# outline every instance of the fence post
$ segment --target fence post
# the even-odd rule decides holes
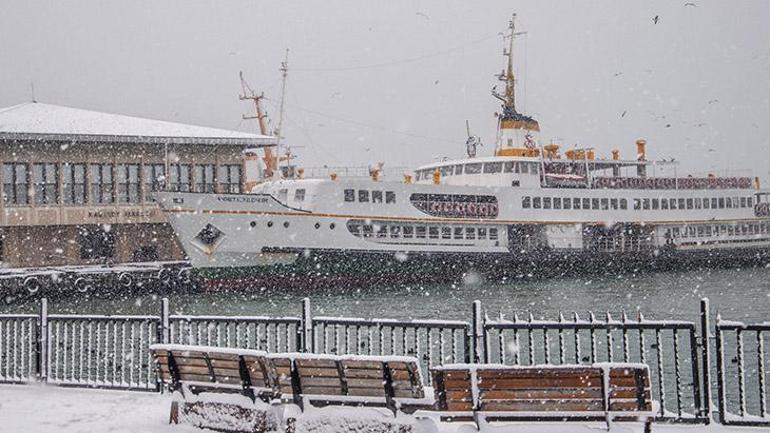
[[[48,303],[47,298],[42,298],[41,301],[39,315],[39,323],[37,341],[37,353],[38,357],[37,362],[37,368],[38,380],[42,382],[47,382],[49,361],[48,357],[49,352],[48,319]]]
[[[301,334],[301,345],[300,352],[314,352],[313,333],[313,327],[310,306],[310,301],[307,297],[302,300]]]
[[[481,301],[476,299],[473,303],[472,334],[473,348],[472,363],[479,363],[486,358],[482,357],[484,345],[484,326],[481,307]]]
[[[166,344],[170,343],[170,334],[169,311],[169,299],[165,297],[161,299],[161,330],[160,341],[162,344]]]
[[[717,312],[716,325],[716,356],[717,380],[719,420],[724,425],[726,422],[726,392],[724,380],[724,344],[722,340],[722,333],[720,327],[719,328],[720,316]]]
[[[711,424],[711,404],[712,398],[710,376],[711,355],[710,342],[710,307],[708,298],[702,298],[700,303],[701,339],[702,370],[703,386],[703,396],[704,404],[702,410],[707,424]]]

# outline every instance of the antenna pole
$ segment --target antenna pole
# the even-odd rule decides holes
[[[238,96],[240,100],[250,100],[254,102],[256,116],[241,115],[244,120],[257,119],[261,135],[270,135],[267,126],[265,119],[268,116],[262,111],[261,102],[265,97],[263,92],[258,95],[251,88],[243,77],[243,72],[240,70],[240,78],[243,94]],[[270,146],[266,146],[264,149],[264,160],[266,168],[266,172],[267,176],[271,176],[275,169],[275,159],[272,154],[272,150]]]
[[[278,168],[280,169],[281,147],[281,141],[283,132],[282,127],[284,115],[285,99],[286,84],[288,71],[288,58],[289,50],[287,47],[284,60],[281,64],[280,70],[282,74],[282,85],[279,118],[277,137]]]

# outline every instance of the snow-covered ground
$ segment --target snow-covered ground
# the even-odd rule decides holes
[[[168,415],[171,396],[151,393],[64,388],[38,385],[19,386],[15,385],[0,385],[0,432],[55,433],[199,433],[204,431],[187,425],[168,425]],[[330,408],[311,411],[301,416],[297,424],[297,432],[328,433],[354,433],[370,431],[364,419],[370,413],[372,417],[383,419],[380,411],[364,409],[338,408]],[[507,432],[528,433],[597,433],[606,430],[602,423],[584,425],[551,423],[531,425],[513,424],[482,427],[482,433],[502,433]],[[754,428],[726,428],[718,425],[706,426],[678,426],[654,425],[653,431],[660,433],[685,433],[708,432],[716,433],[765,432],[770,430]],[[405,416],[400,422],[413,424],[415,433],[470,433],[478,431],[472,426],[460,424],[438,426],[426,420],[418,421]],[[644,431],[640,424],[623,424],[614,424],[611,433],[634,433]],[[351,419],[346,422],[340,418],[352,415]]]

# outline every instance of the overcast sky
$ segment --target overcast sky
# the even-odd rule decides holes
[[[364,165],[383,160],[388,165],[419,165],[444,156],[463,157],[466,118],[485,144],[482,153],[493,151],[497,102],[489,94],[503,63],[501,38],[511,14],[518,12],[518,28],[529,33],[517,41],[518,106],[541,121],[542,139],[594,147],[605,156],[616,146],[625,157],[634,157],[633,141],[642,136],[648,140],[650,157],[681,160],[683,170],[695,171],[751,169],[770,181],[770,125],[770,1],[645,1],[347,1],[132,1],[128,2],[4,0],[0,12],[0,107],[32,100],[32,84],[38,101],[89,109],[239,130],[256,130],[256,123],[240,119],[251,107],[238,100],[240,69],[251,84],[268,95],[267,110],[277,126],[280,94],[280,64],[285,48],[290,48],[284,137],[300,156],[300,165]]]

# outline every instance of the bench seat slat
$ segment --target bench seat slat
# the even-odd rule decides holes
[[[478,385],[480,390],[495,389],[541,389],[564,388],[591,388],[601,386],[602,382],[601,377],[594,378],[576,377],[547,377],[542,379],[510,377],[511,378],[502,378],[492,381],[488,380],[484,381],[479,381]]]
[[[528,389],[506,390],[490,390],[480,391],[481,400],[492,399],[535,399],[539,398],[548,399],[585,399],[589,398],[602,399],[603,395],[601,388],[563,388],[559,389]]]
[[[585,411],[599,411],[603,410],[603,400],[599,399],[592,399],[582,400],[575,399],[571,400],[486,400],[481,403],[481,411],[500,411],[523,412],[556,412]]]

